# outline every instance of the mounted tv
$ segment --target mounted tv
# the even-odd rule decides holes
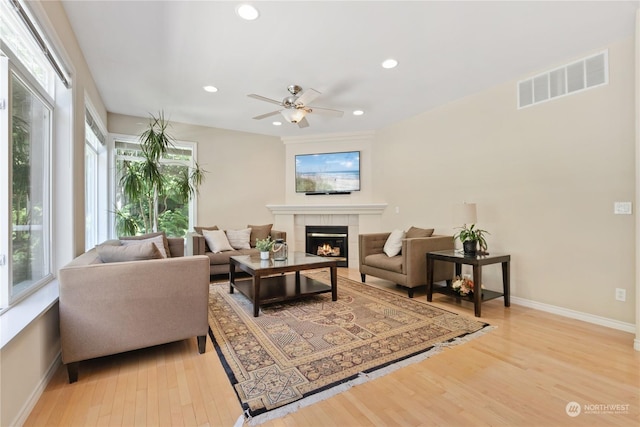
[[[296,193],[317,194],[347,194],[351,192],[360,190],[360,151],[355,151],[345,152],[310,154],[295,155],[295,167]]]

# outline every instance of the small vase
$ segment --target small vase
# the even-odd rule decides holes
[[[261,251],[260,254],[260,258],[263,260],[268,260],[270,255],[270,252],[268,251]]]
[[[465,241],[461,244],[463,244],[463,250],[464,254],[468,255],[475,256],[477,252],[477,241],[473,240],[474,241]]]

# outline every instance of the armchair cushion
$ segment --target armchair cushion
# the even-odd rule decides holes
[[[156,246],[162,258],[170,258],[170,251],[168,241],[163,231],[158,233],[153,233],[140,236],[130,236],[121,238],[121,243],[123,246],[138,245],[150,242]]]
[[[120,262],[133,261],[137,261],[163,258],[157,246],[151,240],[143,243],[138,244],[118,246],[109,244],[96,246],[96,250],[100,260],[104,263]]]
[[[217,253],[225,251],[231,251],[234,249],[230,244],[224,231],[222,230],[202,230],[203,235],[208,247],[210,248],[212,253]]]
[[[215,226],[210,226],[206,227],[202,226],[194,226],[194,228],[195,232],[201,235],[203,235],[203,230],[217,230],[219,229],[216,224]],[[211,250],[205,240],[205,248],[206,252],[211,252]]]
[[[226,230],[226,235],[230,244],[233,249],[250,249],[250,240],[251,228],[248,228],[240,230]]]
[[[405,233],[401,230],[396,229],[391,233],[387,239],[383,248],[384,253],[389,257],[393,257],[397,255],[401,252],[402,246],[402,241],[405,237]]]
[[[262,240],[267,238],[270,235],[273,224],[268,224],[264,225],[247,225],[247,228],[251,228],[250,241],[250,245],[252,248],[256,246],[256,240],[258,239]]]
[[[369,266],[399,273],[403,273],[402,265],[403,263],[403,256],[396,256],[390,257],[385,254],[373,254],[365,257],[365,263]]]
[[[434,229],[427,229],[415,227],[411,226],[407,231],[405,237],[408,238],[426,237],[430,237],[434,234]]]

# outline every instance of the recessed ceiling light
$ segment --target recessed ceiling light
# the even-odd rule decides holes
[[[386,69],[389,69],[394,68],[398,65],[398,61],[394,59],[388,59],[382,62],[382,67]]]
[[[236,13],[243,19],[250,21],[257,19],[259,17],[259,13],[258,11],[254,6],[246,4],[245,4],[238,6],[236,9]]]
[[[352,114],[356,116],[360,116],[364,114],[364,111],[360,110],[354,110]]]
[[[213,93],[218,91],[218,89],[216,87],[208,85],[209,86],[204,86],[203,88],[205,91]]]
[[[276,121],[275,120],[272,124],[275,126],[281,126],[282,124],[282,122]]]

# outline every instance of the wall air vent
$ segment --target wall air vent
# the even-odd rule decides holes
[[[599,53],[555,69],[518,82],[518,109],[526,107],[560,97],[572,94],[598,86],[608,84],[608,50]]]

